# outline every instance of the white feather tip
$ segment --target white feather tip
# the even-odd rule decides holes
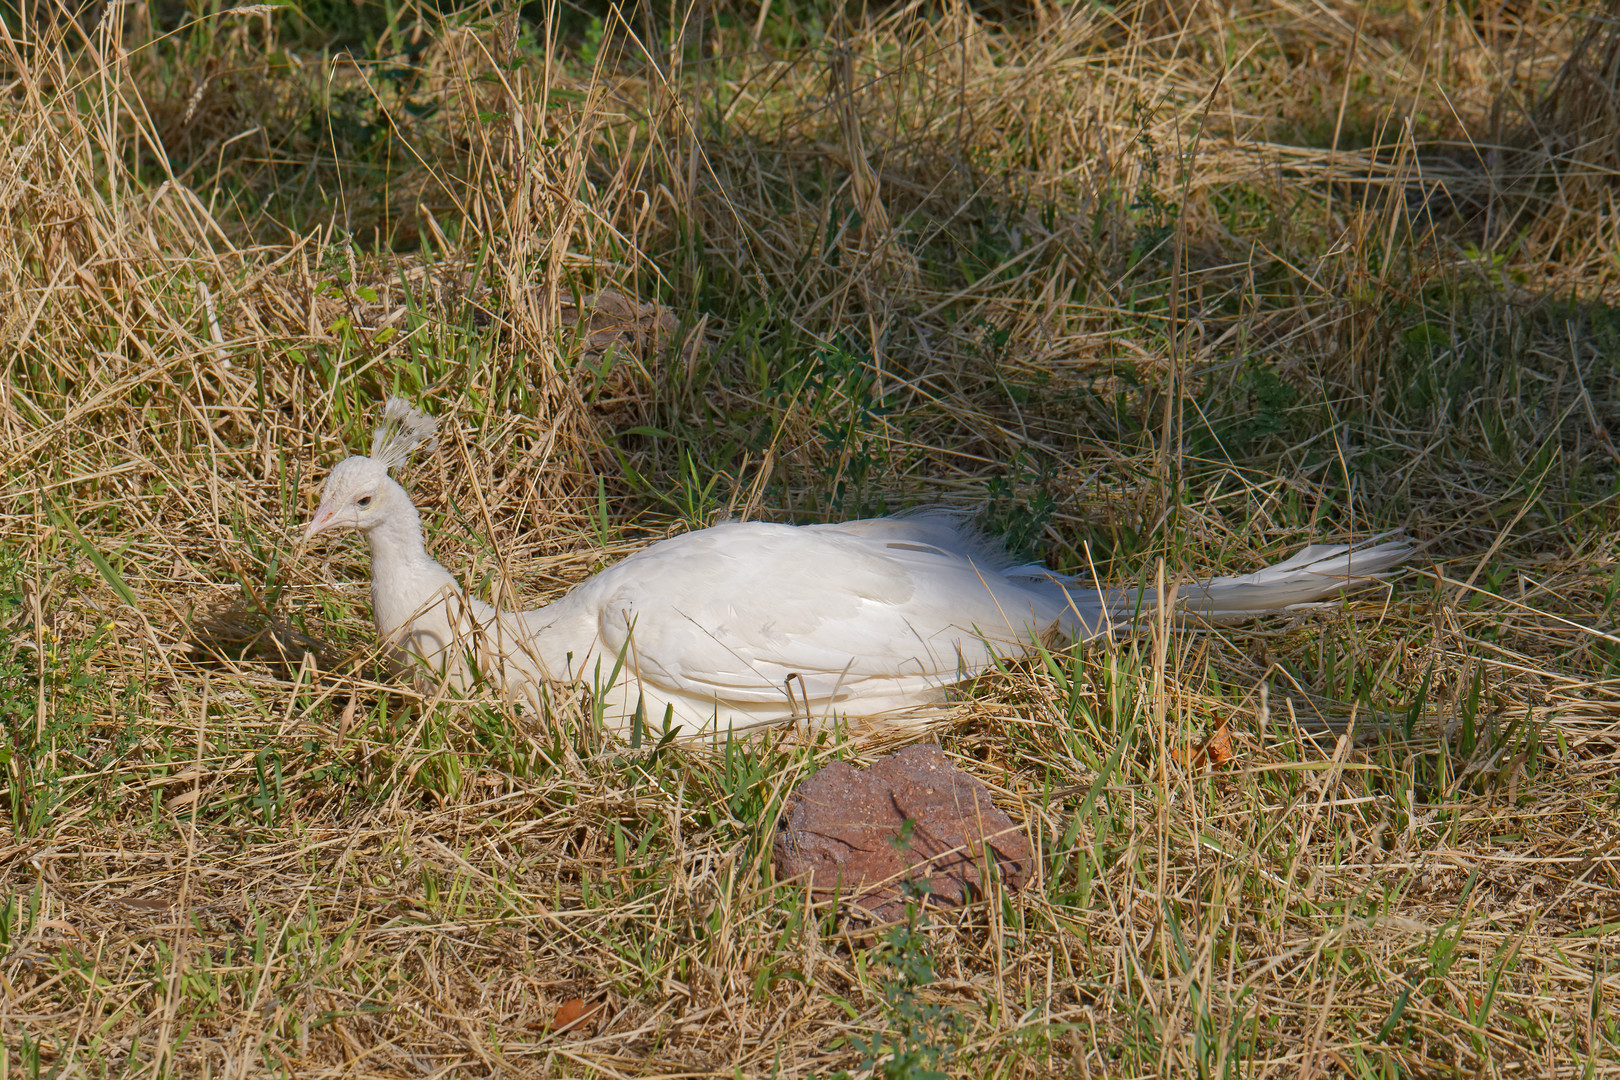
[[[419,447],[429,451],[436,443],[437,420],[432,416],[416,410],[404,398],[393,396],[388,399],[384,408],[382,422],[375,430],[370,457],[390,470],[405,462],[411,453]]]

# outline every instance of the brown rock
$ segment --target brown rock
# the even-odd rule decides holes
[[[772,845],[773,861],[779,878],[807,875],[817,899],[840,895],[879,922],[902,918],[906,906],[901,886],[906,880],[926,880],[931,887],[929,903],[955,907],[982,897],[987,856],[1008,888],[1020,889],[1030,876],[1034,853],[1021,828],[991,803],[989,790],[980,781],[958,770],[935,744],[912,745],[859,771],[845,762],[833,762],[820,769],[789,796]],[[912,823],[908,847],[898,843],[908,819]]]

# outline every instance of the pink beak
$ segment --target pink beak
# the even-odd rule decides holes
[[[303,539],[306,543],[319,533],[335,524],[337,515],[335,510],[323,501],[306,528]]]

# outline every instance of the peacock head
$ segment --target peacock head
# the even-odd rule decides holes
[[[389,519],[410,500],[389,475],[390,470],[405,461],[411,451],[420,446],[430,447],[436,435],[436,422],[433,417],[415,410],[403,399],[395,397],[387,401],[382,424],[376,429],[370,456],[354,455],[338,463],[329,474],[323,488],[321,501],[304,534],[305,542],[322,532],[351,528],[366,532]]]

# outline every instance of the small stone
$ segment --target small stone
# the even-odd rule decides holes
[[[843,762],[831,762],[790,793],[771,848],[778,878],[807,876],[817,900],[839,895],[876,921],[889,922],[905,916],[904,881],[927,881],[931,905],[959,906],[984,896],[984,873],[987,860],[1008,889],[1017,890],[1029,880],[1034,854],[1021,828],[992,804],[988,787],[951,764],[937,744],[917,744],[859,770]],[[900,842],[907,821],[912,822],[908,845]]]

